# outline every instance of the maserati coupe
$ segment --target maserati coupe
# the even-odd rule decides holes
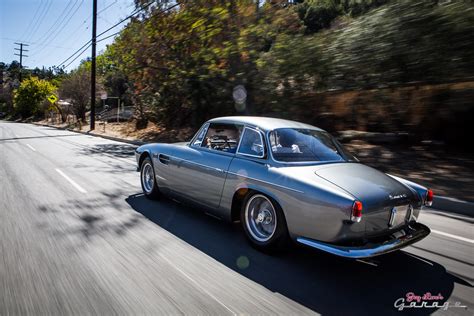
[[[430,229],[417,221],[420,211],[426,206],[430,206],[433,200],[433,191],[405,179],[384,173],[363,164],[326,131],[311,125],[287,120],[263,117],[236,116],[216,118],[205,122],[190,142],[169,144],[163,143],[149,143],[136,149],[136,158],[144,196],[153,199],[166,196],[192,203],[210,214],[229,222],[240,222],[246,236],[253,246],[262,250],[274,250],[283,248],[292,241],[340,256],[350,258],[367,258],[398,250],[422,239],[430,233]]]

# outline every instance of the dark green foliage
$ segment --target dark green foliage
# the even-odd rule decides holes
[[[323,29],[329,28],[331,24],[337,17],[345,15],[354,17],[365,13],[390,1],[391,0],[307,0],[296,6],[296,11],[306,27],[306,31],[308,34],[315,33]]]
[[[441,5],[428,1],[407,1],[393,2],[354,20],[341,29],[318,37],[325,40],[322,50],[322,58],[330,70],[326,83],[329,87],[341,89],[372,88],[415,82],[436,83],[472,77],[474,62],[471,56],[474,52],[474,11],[468,3],[462,1]]]
[[[391,1],[392,0],[338,0],[338,4],[341,9],[345,14],[349,14],[352,16],[357,16],[365,13],[373,9],[378,7]]]
[[[307,33],[313,33],[317,32],[322,29],[329,27],[331,23],[337,16],[341,15],[341,11],[335,0],[316,0],[314,1],[306,1],[297,7],[297,11],[300,18],[303,22],[307,29]]]

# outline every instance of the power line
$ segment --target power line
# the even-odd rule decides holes
[[[136,8],[126,17],[122,19],[118,22],[96,36],[99,37],[121,24],[135,15],[141,11],[145,10],[146,9],[152,4],[155,2],[153,1],[152,1],[140,8]],[[172,9],[172,7],[165,9],[165,11],[169,9]],[[120,31],[114,34],[115,35],[121,32]],[[112,37],[110,36],[109,36],[105,38]],[[106,38],[102,39],[100,41],[104,40],[104,39]]]
[[[63,49],[71,50],[73,48],[69,47],[54,45],[46,45],[44,46],[49,47]],[[19,41],[18,37],[17,39],[8,37],[0,37],[0,40],[10,41],[12,42]],[[30,45],[39,44],[36,42],[24,41],[20,41],[22,42]],[[34,55],[30,56],[33,57]]]
[[[38,15],[39,12],[42,11],[43,7],[43,0],[40,0],[40,3],[37,8],[34,14],[32,19],[29,21],[28,25],[25,29],[25,30],[20,38],[25,39],[27,38],[25,37],[29,32],[34,21],[34,23],[36,23],[36,19]]]
[[[138,8],[132,11],[132,13],[125,18],[121,20],[117,23],[111,27],[104,31],[98,35],[97,34],[97,38],[106,33],[115,27],[119,25],[128,19],[147,8],[152,4],[153,4],[153,1],[141,8]],[[87,42],[61,63],[57,66],[60,66],[64,64],[73,57],[87,45],[93,41],[91,40]],[[161,11],[165,12],[172,9],[178,5],[180,4],[178,3]],[[117,32],[117,33],[111,35],[105,38],[96,41],[98,42],[102,41],[113,36],[121,32]],[[74,60],[78,59],[76,57]],[[71,64],[69,62],[68,66]],[[101,10],[104,11],[105,9]]]
[[[30,40],[37,31],[39,27],[40,26],[41,26],[44,20],[44,18],[49,11],[52,4],[52,0],[45,0],[45,6],[44,6],[36,17],[36,20],[32,21],[32,22],[28,31],[28,33],[25,38],[25,40]]]
[[[46,32],[44,32],[44,34],[38,38],[37,42],[45,42],[41,40],[45,38],[51,33],[54,32],[55,29],[59,22],[64,16],[65,14],[68,10],[70,6],[73,2],[73,0],[69,0],[66,6],[63,10],[57,17],[56,19]]]
[[[97,14],[98,15],[106,10],[117,3],[118,0],[115,0],[115,1],[104,8],[98,11]]]
[[[90,47],[91,47],[92,43],[89,42],[89,46],[88,44],[87,47],[86,47],[73,59],[65,66],[63,67],[66,68],[68,67],[76,60]],[[58,67],[61,66],[60,64]]]
[[[112,37],[117,35],[121,33],[121,31],[119,31],[117,32],[112,34],[99,40],[96,41],[99,42],[100,42]]]
[[[92,14],[90,14],[87,18],[83,20],[83,22],[76,27],[69,37],[68,40],[65,41],[66,44],[68,44],[73,41],[76,40],[75,36],[78,30],[86,24],[88,20],[92,17]],[[105,11],[114,5],[119,1],[117,0],[115,0],[115,1],[98,11],[98,16],[103,12]],[[86,30],[88,28],[87,26]]]
[[[49,11],[53,2],[53,0],[46,0],[47,2],[45,9],[38,17],[37,21],[32,25],[30,33],[27,37],[26,40],[31,40],[34,36],[39,28],[42,24],[45,19],[45,18]]]
[[[65,19],[78,2],[78,0],[69,0],[66,6],[61,13],[62,14],[59,14],[57,18],[47,31],[42,34],[36,41],[36,42],[41,43],[37,46],[41,48],[36,52],[35,52],[34,56],[38,55],[44,48],[45,44],[49,42],[51,42],[47,40],[55,33],[62,30],[61,26]]]
[[[144,6],[135,10],[129,15],[118,22],[104,31],[97,35],[97,37],[99,37],[104,34],[121,24],[135,15],[141,11],[145,10],[146,9],[155,2],[153,1],[150,2]],[[164,12],[170,10],[179,5],[179,3],[176,3],[176,4],[169,7],[161,11],[163,11]]]
[[[74,56],[80,51],[87,45],[88,45],[87,48],[91,46],[87,44],[89,44],[93,41],[91,40],[90,40],[87,42],[77,50],[65,60],[58,65],[58,67],[62,66],[64,64]],[[75,60],[78,58],[76,57],[74,60]],[[69,62],[68,67],[70,64]],[[82,55],[82,52],[81,53]]]
[[[78,49],[71,55],[61,63],[57,66],[61,66],[74,56],[80,51],[88,44],[92,42],[92,40],[90,40],[87,42],[82,46]],[[92,17],[92,13],[74,32],[75,33],[82,25],[86,23],[86,21]],[[102,12],[104,11],[112,5],[116,3],[117,2],[112,3],[112,4],[98,12]],[[136,9],[131,13],[136,12],[133,14],[136,14],[137,9]],[[66,67],[70,65],[72,63],[69,63]],[[75,60],[78,58],[76,57],[74,60]],[[90,46],[91,45],[87,46],[90,47]],[[82,52],[81,53],[82,55]]]
[[[85,0],[81,0],[81,1],[77,7],[76,6],[79,0],[75,0],[74,4],[70,7],[69,11],[63,16],[58,25],[53,31],[42,40],[43,43],[52,42],[59,34],[71,20],[72,18],[77,12],[82,5],[84,1]],[[45,44],[39,44],[40,48],[35,55],[39,54],[40,52],[44,50],[45,46]],[[72,13],[70,16],[71,11]]]

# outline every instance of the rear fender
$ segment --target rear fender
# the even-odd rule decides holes
[[[241,183],[234,189],[234,195],[237,191],[242,190],[248,190],[257,191],[273,199],[280,207],[281,208],[283,208],[282,202],[275,193],[268,189],[268,188],[257,185],[254,183]]]
[[[425,187],[413,182],[396,176],[390,174],[386,174],[389,176],[408,187],[409,188],[416,193],[419,198],[420,202],[422,205],[426,195],[428,189]]]

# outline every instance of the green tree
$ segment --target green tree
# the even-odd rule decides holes
[[[131,103],[130,98],[130,84],[128,76],[121,70],[115,62],[115,60],[112,55],[112,51],[109,47],[105,52],[97,57],[97,73],[98,79],[103,86],[107,93],[109,97],[118,97],[121,101],[122,104],[128,105]]]
[[[56,87],[48,81],[40,79],[36,77],[31,77],[24,80],[20,85],[18,89],[14,91],[14,108],[16,112],[24,118],[38,115],[40,111],[41,104],[45,102],[48,95],[55,91]]]
[[[284,1],[268,1],[260,9],[257,19],[254,0],[211,1],[198,0],[194,1],[183,1],[179,8],[164,13],[160,7],[148,10],[144,18],[133,20],[108,49],[113,62],[131,82],[132,97],[140,116],[146,115],[169,126],[198,125],[204,120],[212,116],[237,114],[231,92],[239,84],[245,85],[249,94],[248,106],[256,105],[258,90],[254,89],[258,84],[256,77],[258,72],[256,62],[260,53],[268,51],[278,33],[299,32],[301,25],[294,10],[282,5]]]
[[[71,109],[78,119],[85,123],[86,119],[86,112],[90,104],[90,62],[83,62],[79,67],[79,68],[71,72],[67,77],[63,79],[59,87],[59,94],[61,98],[65,99],[69,99],[72,105]]]
[[[338,4],[339,1],[333,0],[309,0],[297,6],[297,11],[301,20],[303,21],[307,29],[307,33],[312,33],[317,32],[322,29],[329,27],[332,21],[338,16],[342,13],[339,5]]]

